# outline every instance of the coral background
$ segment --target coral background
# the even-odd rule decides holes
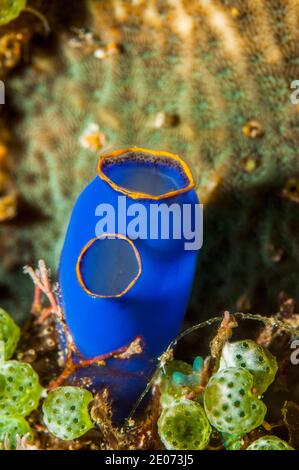
[[[0,28],[0,76],[6,84],[6,104],[0,107],[0,207],[6,194],[11,195],[13,208],[0,221],[0,303],[19,319],[24,319],[29,311],[33,288],[21,268],[42,258],[56,272],[65,229],[72,206],[80,191],[93,176],[99,154],[109,150],[134,145],[179,153],[191,166],[198,184],[198,194],[205,207],[204,243],[188,319],[211,317],[224,309],[271,313],[276,311],[280,291],[299,300],[298,266],[299,262],[299,179],[298,139],[299,107],[290,103],[291,82],[299,78],[299,0],[210,0],[60,1],[44,2],[40,0],[28,3],[46,16],[51,32],[46,36],[41,21],[25,11],[14,21]]]

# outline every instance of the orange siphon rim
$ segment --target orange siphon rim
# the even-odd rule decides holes
[[[110,185],[115,190],[133,199],[144,199],[159,200],[172,197],[188,191],[195,187],[195,182],[190,167],[179,155],[164,151],[158,151],[137,147],[133,147],[114,151],[114,152],[100,156],[97,166],[97,172],[99,177]],[[103,171],[103,165],[107,159],[111,159],[129,152],[133,153],[142,152],[146,154],[149,154],[155,157],[163,157],[163,156],[172,160],[179,164],[188,180],[188,184],[185,186],[176,190],[170,191],[160,195],[152,195],[152,194],[134,191],[118,185],[109,178]]]
[[[137,281],[140,276],[142,271],[142,267],[141,258],[139,252],[134,244],[130,239],[123,235],[114,233],[104,234],[99,237],[96,237],[92,239],[85,245],[80,254],[77,261],[76,268],[76,272],[78,280],[81,286],[85,292],[94,297],[99,298],[117,298],[121,297],[129,291]],[[97,241],[103,239],[109,238],[110,237],[117,238],[122,240],[127,241],[132,248],[136,258],[138,265],[138,271],[136,275],[126,288],[119,293],[114,295],[104,295],[96,294],[88,289],[85,283],[81,274],[81,264],[83,256],[91,245],[92,245]]]

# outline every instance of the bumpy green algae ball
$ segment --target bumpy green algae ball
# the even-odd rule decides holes
[[[64,440],[71,440],[80,437],[93,427],[93,425],[89,415],[88,407],[93,398],[92,394],[88,391],[79,387],[66,386],[64,387],[60,387],[50,392],[43,405],[43,415],[44,421],[49,431],[55,436]]]
[[[4,385],[2,390],[0,393],[0,418],[12,416],[16,415],[21,416],[27,416],[32,411],[37,408],[42,392],[42,388],[39,383],[39,376],[29,364],[13,360],[0,364],[0,374],[4,379]]]
[[[241,368],[228,368],[217,372],[209,381],[205,390],[204,397],[204,405],[207,416],[211,424],[220,432],[234,434],[240,434],[249,432],[263,423],[267,409],[265,405],[256,395],[252,393],[253,383],[253,377],[249,371]]]
[[[3,450],[6,443],[7,442],[9,449],[15,449],[17,442],[17,436],[22,437],[28,434],[32,437],[32,431],[29,425],[26,420],[22,417],[14,417],[6,418],[0,417],[0,441]],[[7,435],[7,441],[6,440]]]
[[[288,443],[278,437],[269,435],[270,436],[265,436],[253,442],[247,449],[248,450],[294,450]]]
[[[0,25],[3,25],[8,23],[14,19],[18,17],[21,12],[26,6],[27,0],[0,0]]]
[[[222,351],[219,369],[224,369],[230,367],[239,367],[247,369],[253,376],[254,380],[254,386],[260,395],[266,391],[271,383],[274,381],[278,367],[276,359],[267,349],[251,340],[243,340],[231,343],[226,343]]]
[[[189,384],[179,383],[173,379],[174,374],[180,374],[183,376],[187,376],[192,374],[192,366],[187,363],[183,361],[177,360],[173,360],[167,364],[164,371],[161,370],[158,380],[159,387],[161,395],[160,398],[160,403],[162,407],[166,407],[172,404],[173,400],[181,397],[186,394],[189,388]]]
[[[212,430],[208,420],[202,407],[199,403],[189,400],[185,398],[181,398],[173,401],[171,405],[163,410],[158,422],[158,430],[160,438],[167,450],[201,450],[205,448],[209,442],[210,436]]]
[[[15,323],[9,314],[0,308],[0,342],[4,342],[4,359],[7,360],[12,356],[15,350],[20,337],[20,329]],[[1,12],[1,5],[0,10]]]

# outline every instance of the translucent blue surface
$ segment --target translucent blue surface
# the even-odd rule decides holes
[[[142,268],[141,276],[123,296],[116,298],[97,298],[87,293],[79,282],[76,267],[81,255],[80,272],[85,285],[96,294],[115,294],[122,290],[135,275],[138,266],[133,250],[125,240],[102,240],[92,245],[82,254],[83,249],[95,236],[95,229],[98,219],[95,214],[97,206],[102,203],[109,204],[119,211],[118,198],[121,194],[98,176],[83,190],[75,204],[70,220],[61,257],[59,275],[62,294],[62,302],[68,326],[76,345],[84,357],[89,358],[115,350],[129,343],[137,336],[142,336],[144,343],[144,353],[125,361],[112,361],[109,370],[98,368],[98,383],[110,385],[115,405],[120,416],[126,415],[145,385],[156,363],[158,357],[165,349],[169,343],[180,331],[187,306],[196,266],[197,251],[185,251],[185,239],[138,239],[132,241],[140,256]],[[150,165],[142,165],[142,173],[134,179],[134,163],[128,155],[128,168],[122,163],[109,170],[109,178],[124,186],[128,184],[132,189],[145,192],[154,187],[156,194],[187,185],[182,172],[173,166],[166,168],[164,163],[155,167],[155,173]],[[141,204],[149,215],[150,205],[163,203],[169,206],[174,203],[179,205],[188,204],[194,205],[199,202],[194,190],[190,190],[178,195],[158,201],[147,199],[135,200],[127,196],[122,195],[128,208],[137,202]],[[166,178],[158,177],[159,183],[153,185],[153,175],[166,173]],[[136,163],[135,173],[140,169],[140,162]],[[121,374],[115,372],[121,370]]]

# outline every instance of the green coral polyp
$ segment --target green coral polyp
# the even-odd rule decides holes
[[[173,401],[171,405],[163,410],[158,422],[158,430],[160,438],[167,450],[202,450],[208,445],[211,432],[211,427],[203,409],[199,403],[184,398]]]
[[[247,449],[248,450],[263,450],[261,451],[268,450],[295,450],[288,443],[278,437],[269,435],[270,436],[265,436],[253,442]]]
[[[19,416],[15,417],[6,418],[0,417],[0,442],[3,449],[7,444],[9,449],[15,449],[17,442],[17,436],[22,437],[28,434],[32,437],[32,431],[30,426],[24,418]]]
[[[4,359],[6,360],[10,359],[13,354],[15,350],[20,337],[20,329],[15,323],[8,313],[4,310],[0,308],[0,342],[3,342],[4,346]],[[1,356],[0,359],[1,361]]]
[[[219,369],[221,370],[230,367],[239,367],[247,369],[253,376],[254,382],[253,384],[259,394],[263,394],[274,380],[278,367],[276,359],[267,349],[251,340],[244,340],[232,343],[226,343],[223,349]]]
[[[43,415],[44,421],[48,429],[54,436],[64,440],[70,440],[75,439],[83,435],[94,426],[93,425],[89,415],[88,407],[93,398],[92,394],[88,391],[78,387],[66,386],[55,389],[50,392],[43,405]]]
[[[207,416],[211,424],[219,431],[224,433],[237,434],[247,433],[259,426],[263,423],[267,409],[264,403],[258,399],[257,395],[252,393],[253,385],[253,377],[247,370],[240,368],[227,368],[218,372],[212,376],[207,385],[204,395],[204,405]]]
[[[27,416],[32,411],[37,408],[42,392],[42,388],[39,383],[39,378],[37,374],[29,364],[17,361],[9,361],[0,365],[0,375],[3,379],[2,382],[3,388],[0,394],[0,419],[16,415],[21,416]]]

